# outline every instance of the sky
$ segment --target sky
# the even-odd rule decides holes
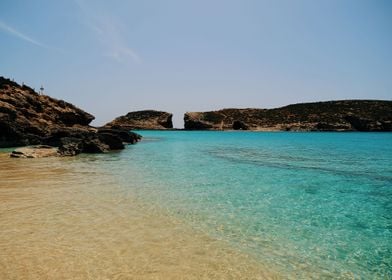
[[[294,103],[343,99],[392,99],[392,1],[387,0],[144,0],[0,0],[0,75],[31,86],[37,90],[43,85],[45,94],[70,102],[96,116],[95,125],[101,125],[130,111],[150,109],[172,112],[175,127],[183,127],[183,114],[188,111],[203,111],[227,108],[274,108]]]

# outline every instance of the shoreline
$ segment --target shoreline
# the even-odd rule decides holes
[[[79,171],[84,164],[84,159],[54,158],[35,160],[16,160],[5,158],[3,153],[0,157],[0,174],[3,179],[0,185],[0,199],[1,227],[5,229],[0,235],[0,275],[2,279],[27,277],[31,279],[37,279],[43,276],[56,279],[85,278],[91,279],[133,277],[145,279],[181,279],[186,275],[188,279],[236,279],[240,278],[253,279],[278,279],[278,276],[247,255],[234,250],[222,242],[195,231],[181,221],[153,209],[128,193],[124,193],[116,183],[116,179],[101,173],[103,171],[94,167],[90,170]]]

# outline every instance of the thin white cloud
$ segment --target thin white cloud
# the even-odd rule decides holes
[[[49,47],[42,43],[19,31],[12,27],[1,21],[0,22],[0,30],[1,30],[11,35],[30,43],[34,45],[39,46],[45,48],[49,48]]]
[[[141,63],[141,59],[139,55],[133,49],[129,47],[125,41],[124,36],[121,34],[119,24],[105,12],[101,11],[95,11],[91,6],[87,4],[87,1],[81,0],[74,0],[76,4],[82,12],[83,17],[83,21],[94,33],[97,39],[105,49],[103,55],[111,58],[121,63],[125,62],[128,58],[137,63]]]
[[[107,53],[106,56],[110,57],[114,59],[119,62],[123,62],[123,58],[125,57],[129,57],[130,58],[134,61],[138,63],[141,63],[141,60],[138,54],[133,51],[132,49],[128,48],[123,48],[119,46],[117,46],[113,48],[112,51]]]

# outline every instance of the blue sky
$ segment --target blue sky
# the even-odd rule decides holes
[[[0,74],[38,89],[43,83],[46,94],[71,102],[96,116],[94,124],[99,125],[130,111],[146,109],[164,110],[174,113],[175,127],[182,127],[183,112],[210,110],[231,107],[248,107],[267,108],[302,102],[339,99],[392,99],[392,1],[386,0],[236,0],[166,0],[128,0],[57,0],[0,0]]]

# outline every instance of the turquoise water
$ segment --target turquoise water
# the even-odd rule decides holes
[[[216,238],[223,239],[239,250],[251,253],[265,263],[291,277],[326,277],[337,278],[392,279],[392,134],[354,133],[265,133],[243,132],[164,132],[143,131],[144,141],[117,155],[122,164],[118,171],[138,172],[139,176],[132,176],[132,191],[140,197],[150,200]]]
[[[124,185],[139,198],[147,200],[214,237],[225,241],[235,248],[253,255],[288,278],[319,278],[392,279],[392,133],[330,133],[200,132],[142,131],[143,141],[115,155],[109,168],[122,179]]]
[[[120,152],[101,155],[84,155],[74,158],[69,162],[81,162],[83,168],[94,165],[94,169],[103,171],[96,176],[108,173],[114,175],[122,189],[150,205],[152,211],[161,211],[167,213],[235,249],[250,255],[288,279],[392,279],[392,133],[355,133],[231,132],[141,131],[143,141]]]

